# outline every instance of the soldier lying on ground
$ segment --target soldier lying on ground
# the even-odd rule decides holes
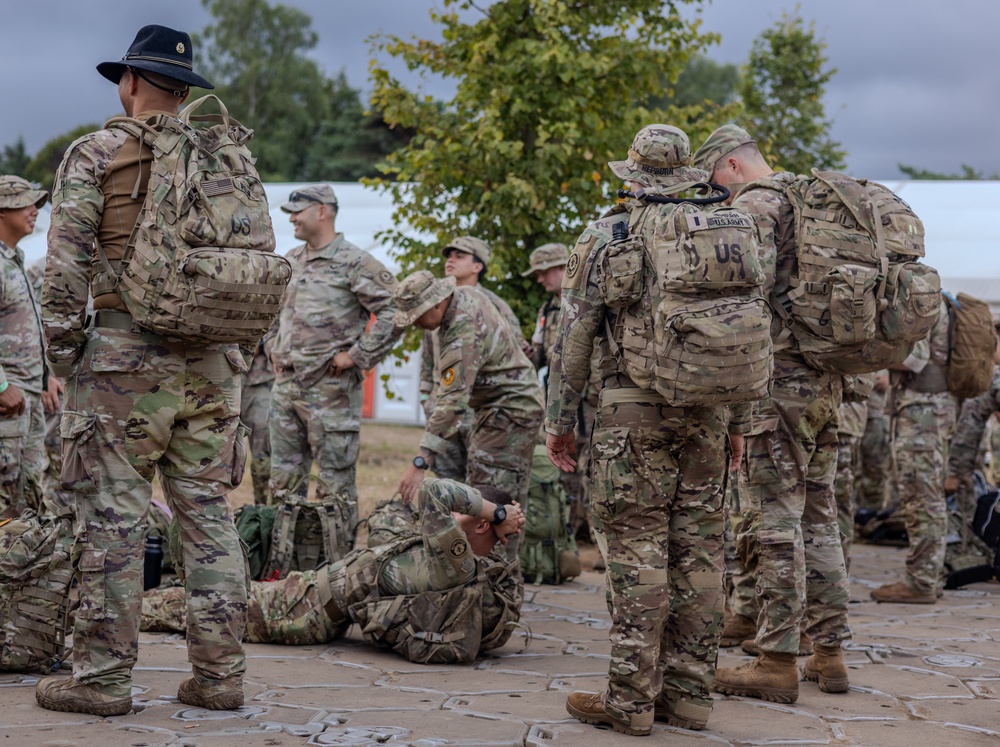
[[[480,651],[503,646],[519,618],[523,589],[500,552],[490,554],[498,542],[505,545],[509,537],[519,531],[525,520],[519,505],[504,491],[486,486],[475,489],[451,480],[429,479],[421,483],[418,494],[419,510],[403,505],[399,497],[380,506],[370,518],[370,547],[353,551],[338,562],[313,571],[295,572],[276,582],[252,582],[245,643],[317,644],[342,637],[352,623],[358,623],[366,640],[376,646],[393,648],[410,660],[425,663],[455,663],[473,660]],[[182,587],[162,587],[145,593],[142,608],[142,630],[184,632],[187,621]]]

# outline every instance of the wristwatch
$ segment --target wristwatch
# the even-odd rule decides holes
[[[505,506],[501,505],[496,505],[492,522],[493,526],[502,524],[507,518],[507,514]]]
[[[429,464],[423,456],[419,455],[412,460],[412,465],[418,469],[425,470],[429,469]]]

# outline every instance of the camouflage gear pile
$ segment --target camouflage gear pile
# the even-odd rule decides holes
[[[364,371],[375,366],[389,351],[401,332],[393,327],[395,277],[379,262],[339,234],[328,246],[312,249],[303,244],[287,254],[293,268],[293,281],[285,296],[279,318],[268,339],[273,360],[278,370],[273,388],[269,420],[271,455],[270,499],[276,503],[290,497],[306,498],[310,469],[314,460],[318,468],[318,498],[324,500],[339,497],[343,504],[341,513],[351,519],[338,529],[337,545],[341,555],[353,549],[357,520],[356,461],[359,453]],[[328,371],[335,353],[346,350],[356,365],[338,375]],[[376,319],[366,331],[372,313]]]

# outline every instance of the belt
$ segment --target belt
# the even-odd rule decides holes
[[[669,406],[664,399],[655,392],[637,387],[627,387],[625,388],[602,388],[599,397],[599,405],[602,406],[617,404],[636,403]]]
[[[107,309],[97,310],[94,319],[94,326],[99,327],[126,330],[131,330],[135,324],[135,320],[130,313]]]

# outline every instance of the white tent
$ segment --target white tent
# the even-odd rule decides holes
[[[940,272],[944,289],[952,293],[965,292],[989,302],[995,311],[1000,311],[1000,181],[883,181],[906,200],[923,221],[926,232],[927,255],[925,261]],[[375,238],[378,232],[392,226],[392,202],[389,196],[355,183],[334,183],[339,202],[337,228],[352,242],[368,251],[394,271],[400,268],[391,255],[391,248]],[[373,418],[388,422],[421,423],[423,418],[418,396],[419,356],[413,355],[397,368],[390,362],[377,371]],[[276,183],[266,185],[279,252],[284,253],[297,244],[288,217],[278,209],[291,192],[303,184]],[[47,206],[39,216],[34,234],[21,242],[28,264],[44,256],[49,214]],[[395,396],[388,399],[379,377],[383,373],[390,373],[389,387]]]

